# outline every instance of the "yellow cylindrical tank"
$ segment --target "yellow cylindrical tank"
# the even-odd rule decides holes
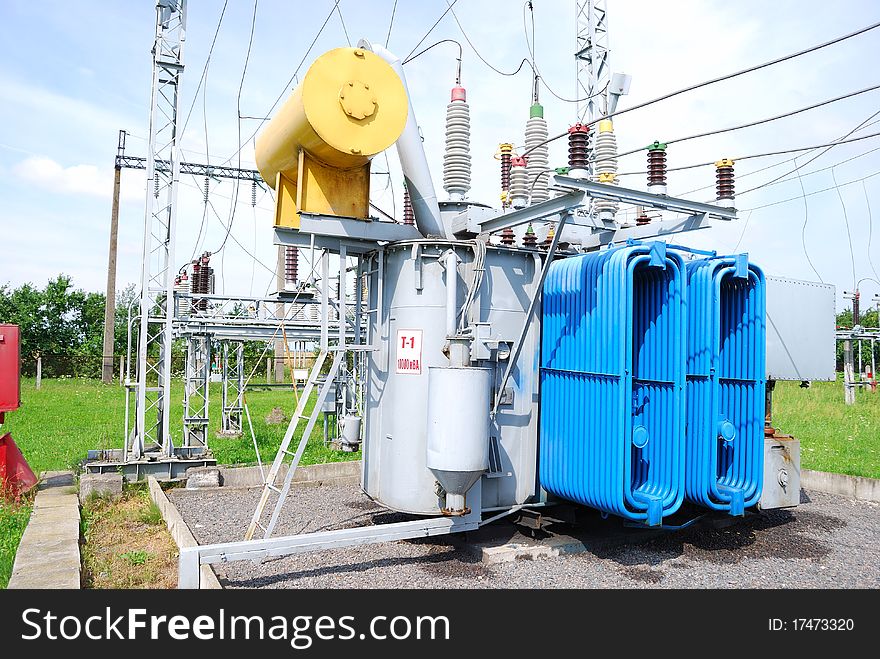
[[[374,53],[358,48],[338,48],[323,54],[314,61],[300,84],[259,136],[256,143],[256,164],[264,180],[274,189],[279,172],[290,181],[296,181],[301,149],[310,157],[329,167],[343,170],[362,167],[368,163],[371,157],[393,145],[400,135],[407,121],[408,101],[402,81],[392,68]]]

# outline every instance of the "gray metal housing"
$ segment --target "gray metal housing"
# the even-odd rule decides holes
[[[766,281],[767,348],[766,355],[766,375],[768,380],[812,381],[832,381],[836,378],[835,345],[835,289],[833,285],[767,276]]]
[[[365,438],[362,484],[365,492],[382,505],[403,512],[429,515],[440,514],[443,501],[439,498],[436,479],[426,466],[428,368],[449,365],[443,350],[446,340],[446,273],[438,257],[452,247],[461,261],[458,267],[458,300],[464,300],[473,272],[473,243],[429,240],[394,243],[369,255],[369,344],[374,347],[367,357],[367,383],[364,406]],[[507,507],[533,500],[537,493],[537,417],[540,334],[539,313],[531,319],[523,347],[490,430],[490,469],[481,480],[482,510]],[[542,257],[535,251],[500,249],[488,246],[485,259],[485,274],[468,323],[475,335],[470,364],[492,370],[493,397],[504,374],[510,349],[522,330],[531,297],[539,286]],[[409,372],[398,372],[397,339],[400,330],[421,332],[420,374],[408,363]]]

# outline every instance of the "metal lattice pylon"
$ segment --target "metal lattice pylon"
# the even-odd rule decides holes
[[[184,433],[183,444],[187,447],[202,447],[207,448],[207,439],[209,419],[209,388],[211,368],[211,338],[207,335],[189,335],[187,339],[187,348],[185,374],[184,416],[183,421]]]
[[[240,341],[224,341],[222,356],[223,361],[222,382],[222,406],[221,431],[226,434],[237,434],[242,432],[242,414],[244,407],[243,397],[244,391],[244,343]]]
[[[180,171],[178,136],[179,91],[182,73],[186,25],[186,0],[159,0],[156,9],[157,16],[153,56],[153,68],[147,166],[147,187],[143,242],[140,307],[140,323],[138,335],[136,403],[136,418],[133,436],[129,439],[132,456],[137,460],[147,451],[159,450],[165,457],[174,454],[169,427],[173,307],[175,222],[176,218],[176,194]],[[156,166],[159,161],[171,162],[171,169]]]
[[[579,121],[594,121],[608,113],[608,89],[611,78],[607,8],[607,0],[576,0],[576,30],[577,94],[578,104],[577,109]]]

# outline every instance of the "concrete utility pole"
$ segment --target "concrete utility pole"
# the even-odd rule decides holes
[[[115,324],[115,301],[118,237],[118,222],[121,176],[121,167],[118,162],[120,154],[124,153],[125,145],[126,131],[120,129],[118,137],[117,159],[114,171],[114,180],[111,215],[107,279],[105,302],[103,345],[102,382],[110,385],[113,381]]]

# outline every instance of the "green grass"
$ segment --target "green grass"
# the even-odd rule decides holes
[[[809,389],[801,389],[797,383],[789,382],[777,383],[773,401],[773,425],[782,433],[792,435],[801,441],[801,466],[807,469],[875,478],[880,478],[880,392],[858,391],[855,406],[844,405],[842,380],[835,382],[814,382]]]
[[[22,409],[8,414],[4,430],[10,431],[35,473],[47,470],[69,469],[83,459],[89,449],[122,447],[125,403],[123,390],[117,385],[103,385],[99,380],[83,379],[43,379],[41,390],[36,390],[34,379],[22,379]],[[274,406],[282,407],[289,416],[294,411],[295,402],[292,391],[259,390],[246,393],[258,447],[263,461],[272,461],[286,429],[286,425],[269,425],[264,421]],[[249,464],[257,462],[253,444],[246,421],[242,438],[220,438],[215,435],[220,427],[221,386],[215,382],[210,389],[211,407],[209,445],[220,464]],[[322,421],[319,417],[303,456],[301,465],[359,459],[360,453],[341,453],[324,447]],[[172,386],[171,403],[172,432],[176,441],[180,440],[183,410],[183,383],[176,380]],[[305,406],[308,413],[313,407],[313,400]]]
[[[6,589],[12,570],[15,555],[19,542],[27,524],[31,511],[31,507],[28,503],[18,504],[9,504],[0,497],[0,589]]]
[[[104,385],[96,379],[44,379],[40,390],[35,389],[35,380],[24,378],[21,384],[22,408],[7,415],[3,430],[10,432],[35,473],[75,468],[90,449],[120,448],[123,442],[125,401],[123,389],[116,385]],[[262,461],[272,462],[288,424],[268,425],[265,419],[274,407],[282,407],[289,417],[295,408],[293,392],[276,390],[248,391],[247,400]],[[209,445],[220,464],[256,464],[253,442],[245,418],[243,435],[238,438],[220,438],[215,435],[220,427],[221,387],[212,383],[210,391],[211,407]],[[16,549],[30,515],[30,505],[11,506],[0,499],[0,588],[5,588],[11,572]],[[360,459],[361,453],[341,453],[324,447],[322,418],[318,419],[301,461],[302,465]],[[183,383],[175,380],[172,387],[171,410],[173,437],[180,442],[183,408]],[[149,525],[162,518],[159,512],[147,506],[140,521]],[[313,407],[313,400],[305,406],[308,413]]]

